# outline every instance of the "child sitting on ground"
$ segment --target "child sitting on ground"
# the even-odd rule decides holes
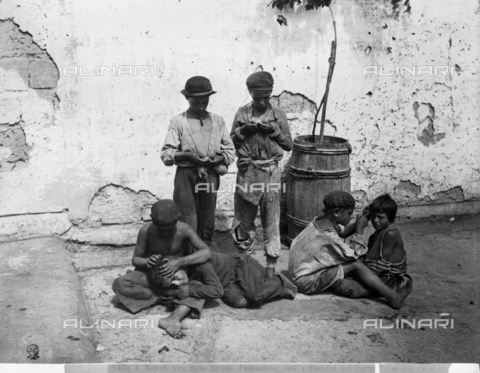
[[[370,237],[368,243],[368,252],[363,260],[365,265],[371,270],[386,284],[395,291],[403,292],[405,288],[412,288],[412,280],[410,276],[406,274],[407,270],[406,254],[403,243],[400,231],[394,226],[397,210],[397,203],[387,194],[377,197],[364,211],[371,221],[375,231]],[[342,288],[344,295],[354,298],[373,296],[378,295],[371,289],[364,287],[362,283],[353,278],[349,278],[344,281]]]
[[[356,223],[349,225],[355,206],[355,200],[349,193],[342,191],[334,191],[327,194],[323,200],[325,216],[315,219],[295,238],[290,248],[289,269],[293,276],[293,281],[297,287],[299,292],[306,294],[315,294],[330,288],[338,293],[348,295],[343,288],[344,278],[355,275],[364,286],[385,297],[393,308],[399,309],[411,290],[411,284],[406,286],[400,291],[396,291],[388,286],[358,258],[367,253],[367,247],[363,232],[368,223],[367,211],[356,219]],[[348,244],[341,238],[350,236]],[[346,227],[342,232],[340,225]]]

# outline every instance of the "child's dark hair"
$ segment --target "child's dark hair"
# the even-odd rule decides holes
[[[388,219],[392,222],[394,222],[396,218],[397,209],[397,205],[395,201],[391,197],[389,194],[385,194],[378,197],[374,200],[370,206],[370,213],[385,213]]]

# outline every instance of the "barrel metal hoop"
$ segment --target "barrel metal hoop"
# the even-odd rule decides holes
[[[321,171],[309,170],[293,167],[295,166],[290,165],[289,168],[291,176],[298,178],[325,179],[348,178],[350,174],[351,169],[336,171]]]
[[[314,154],[335,155],[351,154],[351,150],[346,148],[342,149],[318,149],[314,147],[304,146],[296,144],[294,144],[294,150],[305,153]]]
[[[311,222],[296,218],[291,215],[287,213],[286,215],[287,221],[287,222],[299,227],[305,228],[305,227]]]

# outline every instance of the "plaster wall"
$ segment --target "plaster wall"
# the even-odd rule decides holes
[[[170,118],[188,107],[180,92],[189,76],[202,75],[209,77],[217,94],[211,97],[209,109],[223,116],[229,127],[237,107],[250,102],[244,79],[259,67],[275,75],[274,102],[287,111],[293,136],[310,133],[316,102],[320,101],[325,86],[333,28],[328,10],[306,11],[302,8],[283,12],[289,26],[280,26],[276,21],[277,11],[267,7],[268,2],[249,0],[216,2],[212,0],[144,1],[135,4],[110,0],[95,2],[72,0],[58,1],[0,0],[0,225],[10,233],[1,239],[11,239],[16,226],[20,237],[29,236],[29,232],[59,233],[80,241],[126,244],[133,243],[138,225],[148,219],[148,206],[157,198],[172,198],[175,167],[164,167],[159,156]],[[352,190],[361,204],[384,192],[392,193],[402,207],[474,201],[480,199],[479,101],[479,6],[477,1],[401,1],[338,1],[332,5],[338,32],[337,62],[328,102],[326,134],[345,137],[352,143]],[[219,194],[217,228],[228,229],[233,208],[233,196],[227,183],[235,183],[235,165],[222,180],[225,191]],[[61,223],[42,225],[42,216],[61,218]]]

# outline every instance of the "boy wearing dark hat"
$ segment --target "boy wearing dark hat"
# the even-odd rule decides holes
[[[170,122],[166,139],[161,151],[161,158],[166,166],[177,165],[174,186],[174,201],[180,206],[181,220],[190,225],[207,245],[211,246],[214,229],[216,201],[219,184],[219,177],[227,172],[227,168],[234,160],[234,147],[222,117],[206,110],[209,103],[209,96],[216,93],[206,77],[196,76],[189,79],[186,83],[185,89],[181,91],[189,103],[188,110],[174,117]]]
[[[297,287],[299,292],[306,294],[315,294],[330,288],[339,294],[348,295],[341,289],[344,278],[354,275],[365,286],[375,291],[387,299],[392,308],[399,309],[410,292],[412,288],[407,286],[400,291],[395,291],[388,286],[358,258],[367,252],[366,240],[363,235],[363,230],[368,224],[368,218],[366,213],[359,216],[355,223],[349,225],[355,206],[355,200],[349,193],[342,191],[334,191],[327,194],[323,200],[324,208],[324,217],[316,217],[294,240],[290,248],[289,259],[289,270],[293,276],[293,281]],[[340,235],[344,237],[350,236],[347,244]],[[340,226],[346,227],[342,233]]]
[[[270,102],[274,81],[270,73],[261,71],[251,74],[247,79],[246,83],[253,102],[239,108],[235,116],[231,132],[231,137],[235,146],[238,162],[237,185],[234,200],[235,209],[232,230],[235,243],[240,252],[251,254],[255,232],[254,222],[259,205],[264,236],[265,254],[267,263],[266,276],[271,277],[274,273],[276,261],[280,254],[280,199],[281,181],[278,163],[282,159],[284,152],[292,150],[293,145],[287,118],[284,110],[270,106]],[[240,231],[246,230],[247,240],[239,242]]]
[[[157,279],[162,278],[171,278],[181,268],[185,266],[206,263],[212,256],[209,248],[189,225],[179,221],[180,212],[177,204],[171,200],[159,200],[152,206],[151,213],[152,222],[143,225],[139,232],[132,259],[135,270],[115,279],[112,287],[118,299],[128,311],[134,313],[158,303],[174,303],[178,305],[170,317],[159,320],[159,327],[165,330],[172,336],[177,336],[180,332],[180,323],[192,310],[192,317],[199,318],[204,303],[204,299],[186,298],[180,301],[175,300],[175,295],[165,291]],[[187,256],[190,244],[196,251]]]

